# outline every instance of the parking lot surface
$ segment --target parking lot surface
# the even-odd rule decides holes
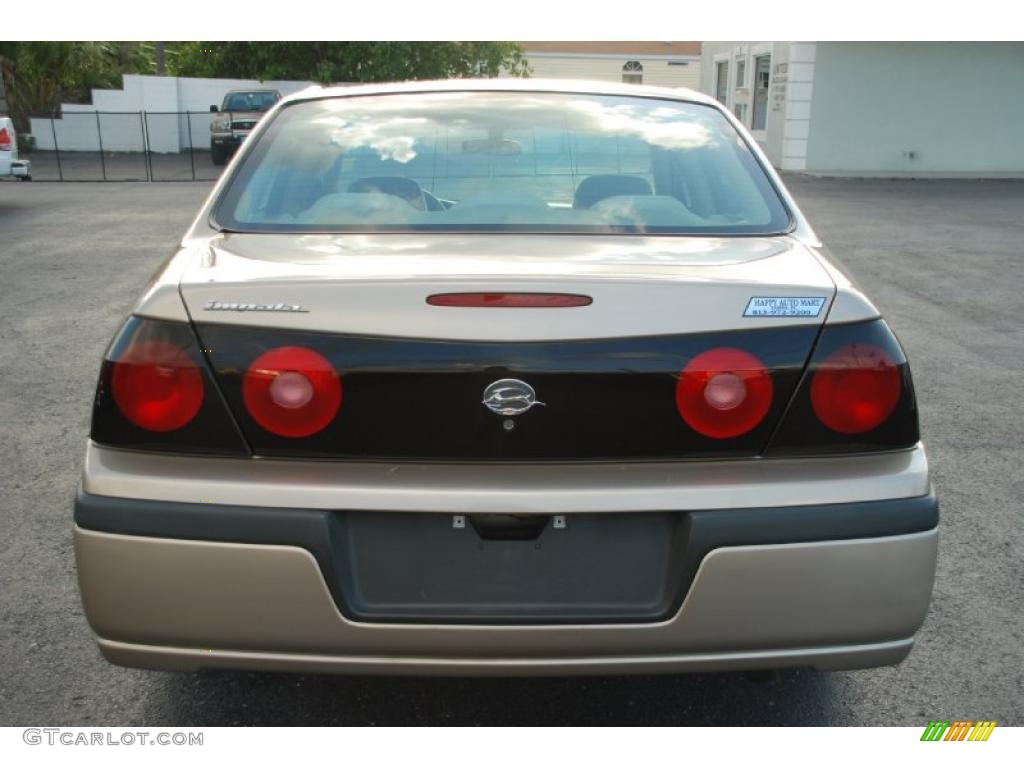
[[[173,247],[210,189],[210,184],[112,184],[0,183],[0,425],[0,725],[487,724],[920,725],[931,719],[995,719],[1002,725],[1024,725],[1024,449],[1021,383],[1024,373],[1024,182],[816,180],[798,177],[786,180],[820,235],[878,305],[909,352],[942,515],[939,570],[932,607],[910,658],[897,668],[832,673],[798,670],[764,682],[733,674],[618,678],[488,679],[356,678],[229,672],[169,673],[113,668],[98,656],[78,599],[71,539],[71,507],[100,359],[108,342],[149,277]]]

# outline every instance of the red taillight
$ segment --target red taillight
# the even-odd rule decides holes
[[[900,375],[896,364],[884,350],[872,344],[852,343],[839,348],[825,359],[814,374],[811,386],[811,402],[817,418],[830,429],[845,434],[860,434],[875,428],[888,418],[897,405],[900,395]]]
[[[324,429],[336,416],[342,400],[342,384],[337,372],[326,358],[309,348],[288,346],[272,349],[256,359],[245,373],[242,388],[243,398],[248,411],[256,423],[268,431],[283,437],[297,438],[312,435]]]
[[[126,418],[139,427],[153,432],[168,432],[185,426],[196,416],[203,402],[204,390],[202,376],[189,354],[179,346],[166,341],[150,340],[132,344],[114,364],[111,384],[114,401]]]
[[[11,132],[5,127],[0,128],[0,150],[5,151],[11,151],[13,143]]]
[[[681,372],[676,387],[676,404],[680,415],[689,426],[707,437],[723,439],[739,436],[752,430],[763,420],[771,405],[773,394],[773,383],[767,368],[756,356],[737,348],[723,347],[709,350],[694,357]]]
[[[592,302],[592,298],[586,295],[551,293],[449,293],[429,295],[426,302],[433,306],[458,307],[515,308],[555,308],[589,306]]]

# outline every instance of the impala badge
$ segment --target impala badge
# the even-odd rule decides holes
[[[542,406],[546,404],[536,399],[536,394],[533,388],[525,382],[515,379],[501,379],[492,383],[484,390],[482,403],[494,413],[504,416],[513,416],[523,414],[535,405]]]
[[[202,308],[206,311],[264,312],[287,312],[308,313],[308,310],[297,304],[281,303],[256,303],[234,302],[224,302],[210,299]]]

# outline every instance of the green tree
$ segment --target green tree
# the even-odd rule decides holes
[[[504,73],[526,77],[529,69],[519,45],[509,42],[181,42],[161,44],[166,72],[179,76],[309,80],[321,83],[358,82],[459,77],[492,77]],[[88,102],[93,88],[121,87],[123,73],[152,74],[157,71],[157,44],[152,42],[61,41],[53,42],[0,42],[0,61],[8,105],[19,131],[27,131],[30,115],[50,115],[58,112],[61,102]]]
[[[168,68],[174,73],[183,76],[249,78],[263,80],[310,80],[321,83],[362,82],[459,77],[493,77],[503,72],[518,76],[528,76],[528,67],[519,44],[508,42],[197,42],[168,44],[168,50],[174,52]]]
[[[2,72],[10,111],[18,130],[28,130],[28,118],[33,114],[48,115],[58,112],[61,102],[89,101],[91,88],[121,87],[121,74],[154,72],[154,43],[96,41],[90,42],[48,41],[44,42],[7,42],[0,44]]]

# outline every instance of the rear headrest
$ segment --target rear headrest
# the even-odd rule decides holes
[[[421,214],[405,200],[395,195],[377,192],[353,193],[352,192],[328,194],[322,197],[312,206],[298,215],[296,219],[301,222],[326,225],[336,224],[385,225],[401,224],[413,221]]]
[[[415,180],[406,177],[394,176],[378,176],[358,178],[350,184],[347,191],[351,193],[382,193],[399,197],[411,203],[417,207],[422,208],[424,199],[421,187]]]
[[[606,198],[618,196],[640,196],[653,194],[650,183],[643,177],[619,174],[592,175],[581,181],[575,192],[573,208],[580,209],[586,209]]]

